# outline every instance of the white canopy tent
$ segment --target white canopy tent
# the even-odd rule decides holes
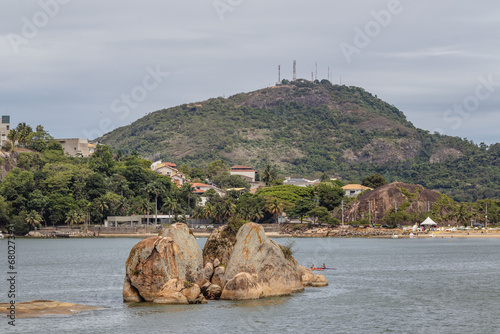
[[[439,225],[433,221],[430,217],[428,217],[423,221],[425,222],[420,223],[421,227],[423,225],[435,226]]]

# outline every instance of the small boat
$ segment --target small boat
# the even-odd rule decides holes
[[[390,237],[394,239],[398,238],[398,235],[397,234],[394,234]]]
[[[310,270],[316,271],[331,270],[338,270],[335,268],[330,268],[316,267],[312,267],[314,268],[310,268]]]

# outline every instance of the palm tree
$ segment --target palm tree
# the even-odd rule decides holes
[[[10,141],[12,143],[12,147],[15,146],[16,143],[19,139],[19,134],[15,129],[11,129],[7,137]]]
[[[85,217],[84,213],[80,210],[72,210],[67,213],[66,214],[66,223],[68,223],[68,225],[78,224],[83,222],[85,221]]]
[[[271,196],[266,197],[265,209],[268,211],[274,216],[275,222],[278,222],[278,216],[284,211],[288,208],[291,207],[291,203],[288,202],[281,199],[277,197]]]
[[[271,166],[270,164],[267,164],[264,169],[262,173],[261,179],[267,184],[265,185],[270,185],[277,177],[277,172],[275,166]]]
[[[104,211],[109,209],[109,205],[103,197],[101,195],[101,197],[94,199],[94,202],[101,214],[101,219],[104,219]]]
[[[461,225],[466,226],[468,225],[468,222],[472,215],[472,214],[467,207],[467,205],[463,203],[462,203],[454,214],[454,216]]]
[[[196,206],[194,210],[193,209],[192,217],[195,219],[205,219],[206,217],[206,212],[204,208],[205,207],[200,206]]]
[[[42,217],[34,210],[32,210],[27,214],[26,218],[26,222],[31,225],[32,225],[34,229],[36,225],[42,221]]]
[[[145,188],[145,191],[150,194],[153,194],[155,197],[155,225],[157,222],[157,213],[158,209],[157,207],[158,199],[159,195],[165,192],[166,188],[163,184],[158,181],[153,181],[155,182],[148,183]]]

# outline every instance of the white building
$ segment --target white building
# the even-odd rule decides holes
[[[10,116],[6,115],[3,115],[2,117],[2,121],[0,125],[0,147],[3,147],[8,141],[9,143],[8,136],[10,132]]]
[[[371,190],[373,189],[359,184],[349,184],[341,188],[344,190],[347,197],[356,197],[364,191],[367,190]]]
[[[250,167],[245,166],[241,165],[237,165],[230,168],[230,174],[233,175],[239,175],[246,179],[250,182],[255,182],[256,176],[257,171],[254,170]]]

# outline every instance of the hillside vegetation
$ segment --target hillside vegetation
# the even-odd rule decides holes
[[[318,177],[324,172],[347,181],[359,181],[370,174],[381,173],[389,182],[398,181],[421,184],[426,188],[448,194],[458,201],[469,201],[500,196],[500,144],[489,146],[475,144],[465,139],[430,133],[413,126],[401,111],[360,88],[335,85],[326,80],[313,82],[299,80],[293,82],[248,93],[242,93],[226,98],[221,97],[161,110],[151,113],[128,126],[119,128],[99,138],[100,142],[127,153],[136,152],[150,160],[159,159],[192,166],[202,166],[219,159],[231,164],[245,164],[260,170],[267,164],[276,165],[283,175],[298,175],[308,177]]]

